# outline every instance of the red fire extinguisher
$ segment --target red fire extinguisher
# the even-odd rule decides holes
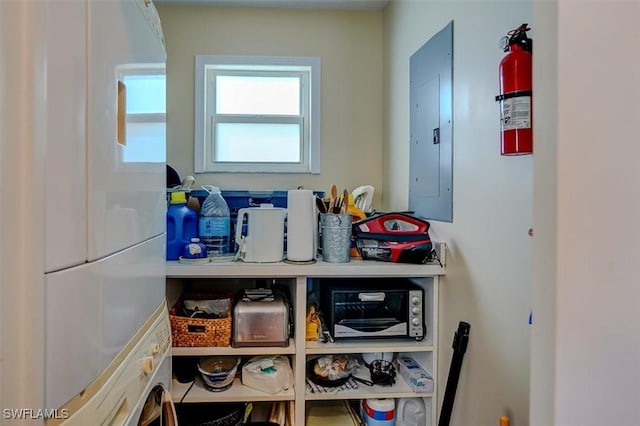
[[[496,96],[496,101],[500,102],[501,114],[501,155],[516,155],[531,154],[533,150],[532,117],[532,41],[525,33],[530,30],[526,23],[516,29],[509,31],[508,35],[502,39],[502,47],[507,54],[502,60],[499,67],[500,89],[500,95]]]

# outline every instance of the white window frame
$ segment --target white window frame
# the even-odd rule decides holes
[[[237,56],[225,55],[196,55],[195,78],[195,115],[194,150],[194,173],[238,172],[279,173],[320,173],[320,57]],[[303,75],[302,100],[302,117],[272,116],[248,116],[226,117],[225,122],[240,122],[249,120],[253,122],[290,122],[302,124],[301,151],[301,162],[291,163],[214,162],[212,153],[215,141],[213,136],[215,100],[214,85],[211,80],[218,73],[232,73],[238,75],[252,75],[255,71],[273,73],[273,75]]]

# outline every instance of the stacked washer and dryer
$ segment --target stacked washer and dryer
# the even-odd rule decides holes
[[[164,114],[139,115],[136,105],[147,96],[164,98],[165,48],[159,17],[151,0],[79,1],[49,1],[45,4],[48,37],[46,51],[46,173],[44,210],[45,248],[45,310],[44,403],[47,409],[56,409],[57,418],[46,422],[52,424],[171,424],[176,418],[168,391],[171,383],[170,329],[165,299],[165,184],[166,180]]]

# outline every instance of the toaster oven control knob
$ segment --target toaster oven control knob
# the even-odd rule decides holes
[[[419,326],[420,324],[420,319],[418,318],[413,318],[411,321],[414,326]]]
[[[154,364],[154,360],[153,356],[147,356],[142,359],[142,370],[145,375],[150,375],[153,371],[155,366]]]
[[[420,311],[420,308],[416,307],[412,308],[412,313],[415,315],[419,315]]]
[[[414,296],[411,300],[412,304],[416,305],[420,303],[420,299],[419,298]]]

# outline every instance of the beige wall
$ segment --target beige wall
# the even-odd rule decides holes
[[[200,54],[301,56],[317,56],[321,58],[322,123],[321,128],[321,171],[319,175],[299,174],[196,174],[197,184],[214,184],[225,189],[290,189],[302,185],[307,188],[327,191],[332,183],[350,190],[359,185],[372,184],[379,190],[381,186],[382,94],[382,11],[348,11],[207,7],[160,5],[159,10],[167,45],[167,161],[177,169],[182,176],[194,174],[193,148],[194,132],[194,56]]]
[[[532,6],[530,1],[489,2],[485,1],[430,1],[396,0],[384,12],[385,74],[385,134],[383,144],[384,172],[384,208],[402,210],[408,207],[409,121],[409,57],[427,40],[454,19],[454,60],[453,223],[431,221],[432,238],[447,242],[449,249],[447,272],[441,286],[438,364],[439,407],[442,399],[452,354],[451,342],[459,321],[471,323],[470,341],[463,365],[451,423],[456,426],[489,426],[498,424],[499,415],[510,414],[512,425],[525,426],[529,419],[529,350],[530,326],[526,324],[531,306],[532,238],[527,235],[532,219],[532,179],[533,156],[505,157],[500,156],[499,109],[494,99],[498,89],[498,65],[505,54],[498,48],[498,40],[509,30],[531,20]]]

